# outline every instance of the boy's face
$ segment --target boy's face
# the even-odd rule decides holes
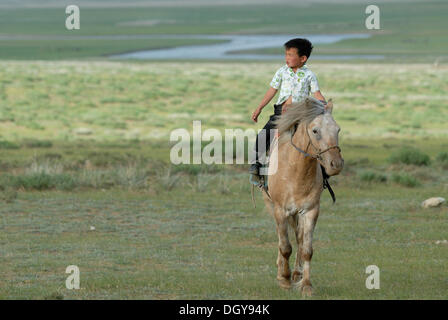
[[[290,49],[285,49],[285,57],[286,63],[289,67],[293,68],[298,67],[302,67],[305,63],[307,61],[307,57],[303,55],[304,56],[299,56],[297,48],[288,48]]]

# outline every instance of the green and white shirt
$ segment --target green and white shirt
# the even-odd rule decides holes
[[[316,75],[305,65],[300,68],[295,72],[286,64],[278,69],[269,85],[276,90],[280,88],[280,92],[276,105],[281,104],[285,101],[292,95],[292,102],[297,102],[309,96],[309,92],[313,93],[320,90],[318,84]]]

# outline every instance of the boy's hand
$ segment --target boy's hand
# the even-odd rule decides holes
[[[261,113],[261,108],[257,108],[253,113],[251,119],[255,122],[257,122],[259,114]]]
[[[272,87],[270,87],[267,91],[263,99],[257,108],[253,113],[251,117],[251,119],[255,122],[257,122],[259,114],[260,114],[262,109],[268,104],[275,95],[278,90]]]

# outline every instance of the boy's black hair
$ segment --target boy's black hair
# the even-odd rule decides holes
[[[299,57],[305,55],[308,59],[311,54],[313,48],[312,44],[309,40],[302,38],[296,38],[286,42],[284,45],[285,49],[296,48],[297,48],[298,53]]]

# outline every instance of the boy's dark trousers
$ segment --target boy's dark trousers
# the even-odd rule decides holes
[[[271,133],[271,130],[275,129],[273,122],[282,114],[282,105],[274,105],[274,114],[270,116],[269,120],[257,136],[255,146],[255,163],[259,166],[266,163],[261,163],[260,160],[262,158],[264,162],[266,152],[268,151],[271,143],[274,137]],[[265,147],[263,144],[264,140],[266,143]],[[259,146],[259,139],[260,141],[260,149]]]

